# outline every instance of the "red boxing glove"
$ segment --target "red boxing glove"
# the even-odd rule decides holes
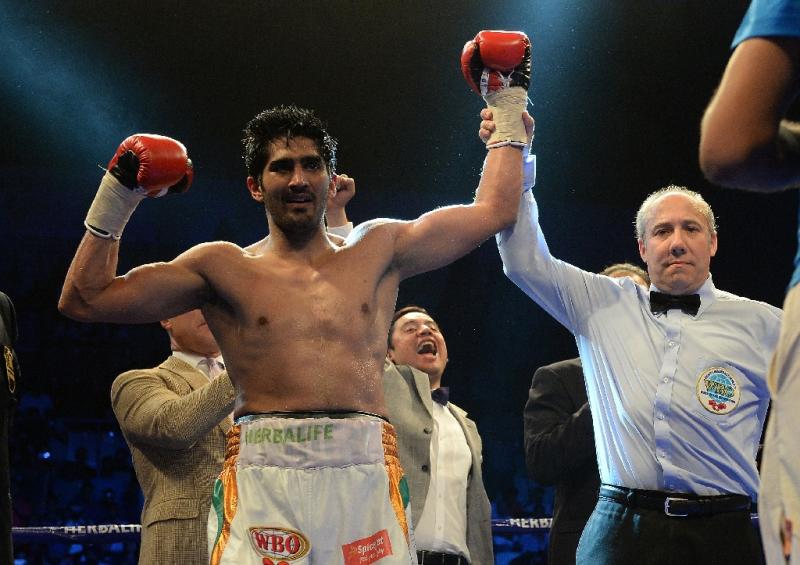
[[[119,240],[130,217],[140,201],[146,197],[158,197],[170,192],[185,192],[193,181],[193,168],[184,145],[173,139],[164,136],[149,134],[136,134],[124,140],[109,163],[108,168],[88,212],[84,223],[88,231],[99,238]]]
[[[474,39],[465,44],[461,57],[461,69],[466,80],[473,90],[483,96],[502,89],[517,86],[527,91],[530,82],[531,70],[531,43],[526,34],[518,31],[485,30],[478,33]]]
[[[530,81],[531,63],[531,45],[527,36],[522,32],[485,30],[478,33],[475,39],[466,43],[461,56],[462,73],[471,87],[483,97],[492,113],[495,129],[487,142],[487,149],[511,145],[525,148],[530,142],[522,117],[527,105],[527,90]]]
[[[126,187],[151,197],[158,197],[167,193],[184,192],[189,188],[193,179],[193,168],[184,145],[178,141],[168,137],[152,134],[137,134],[129,137],[122,142],[108,166],[108,171]]]

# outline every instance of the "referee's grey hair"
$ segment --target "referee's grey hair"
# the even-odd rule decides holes
[[[636,214],[635,221],[635,235],[637,239],[644,240],[646,225],[650,218],[653,209],[658,200],[668,195],[677,194],[682,195],[688,198],[699,214],[705,218],[707,226],[711,235],[717,234],[717,224],[712,210],[710,206],[703,198],[700,194],[685,187],[674,185],[669,185],[652,193],[644,200]]]

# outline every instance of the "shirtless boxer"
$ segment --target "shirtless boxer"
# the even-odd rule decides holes
[[[58,308],[66,315],[87,322],[142,323],[164,319],[200,307],[218,342],[238,393],[225,467],[216,485],[208,529],[212,563],[277,563],[290,557],[293,563],[414,563],[413,540],[404,509],[407,499],[391,426],[386,423],[381,381],[387,333],[401,279],[449,264],[515,221],[522,180],[522,150],[530,136],[532,121],[524,112],[530,68],[530,45],[523,33],[482,31],[464,50],[474,68],[486,66],[489,88],[483,96],[494,109],[499,131],[489,141],[483,173],[473,204],[442,207],[413,221],[375,220],[360,225],[340,248],[330,243],[323,222],[327,197],[334,187],[335,143],[312,112],[289,106],[263,111],[246,126],[244,145],[248,188],[253,199],[264,204],[270,236],[245,250],[229,242],[204,243],[193,247],[170,262],[145,265],[116,277],[119,236],[140,199],[184,188],[191,180],[191,167],[183,145],[167,137],[139,135],[126,140],[112,160],[86,219],[87,230],[68,271]]]

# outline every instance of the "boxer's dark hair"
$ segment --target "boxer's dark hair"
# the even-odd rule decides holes
[[[269,144],[278,138],[285,138],[287,142],[291,139],[299,136],[308,138],[314,141],[321,156],[325,162],[329,174],[335,174],[337,141],[328,134],[322,121],[310,110],[291,105],[281,105],[261,112],[248,122],[243,131],[243,153],[248,175],[256,179],[259,185],[261,184],[261,174],[269,158],[268,151]]]
[[[394,314],[391,321],[387,337],[387,342],[388,348],[393,349],[392,336],[394,328],[398,319],[407,314],[417,312],[427,315],[433,319],[429,312],[423,307],[415,305],[409,305],[397,310]]]

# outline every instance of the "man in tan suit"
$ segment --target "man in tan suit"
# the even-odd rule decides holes
[[[222,467],[227,432],[232,423],[230,415],[233,409],[235,393],[227,372],[223,372],[218,346],[199,309],[191,311],[160,322],[170,336],[172,355],[156,368],[129,371],[118,376],[112,385],[111,396],[113,410],[131,451],[135,471],[144,496],[139,564],[208,564],[206,526],[213,483]]]

